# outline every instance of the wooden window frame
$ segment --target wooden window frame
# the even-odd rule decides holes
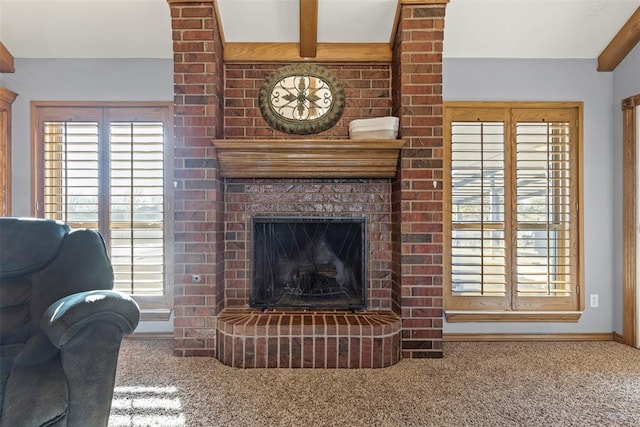
[[[621,104],[623,115],[623,234],[623,293],[622,297],[623,311],[623,330],[622,342],[633,347],[638,347],[637,314],[637,273],[638,229],[638,153],[637,146],[638,124],[636,120],[637,111],[640,105],[640,94],[623,100]]]
[[[41,131],[44,121],[95,120],[95,116],[103,116],[99,111],[106,111],[107,120],[116,121],[135,118],[139,120],[148,116],[150,120],[157,120],[158,111],[162,112],[166,128],[164,152],[164,209],[166,217],[164,221],[164,252],[165,256],[164,271],[164,295],[131,295],[141,307],[141,320],[168,320],[173,306],[174,285],[173,262],[174,241],[173,208],[173,104],[169,102],[95,102],[71,101],[67,102],[47,101],[31,101],[32,202],[32,215],[41,218],[44,214],[44,177],[43,173],[44,153],[41,144]],[[109,186],[109,177],[102,171],[99,175],[100,186]],[[108,134],[108,123],[99,120],[100,134]],[[100,210],[98,222],[105,225],[108,211]],[[105,206],[110,204],[108,192],[102,195],[101,203]],[[108,156],[104,156],[100,159],[101,164],[108,161]],[[99,166],[99,170],[106,170],[103,166]],[[42,117],[46,109],[47,117]],[[108,246],[108,236],[104,237]]]
[[[583,205],[582,151],[583,131],[582,121],[583,115],[583,102],[462,102],[447,102],[443,103],[445,152],[444,159],[445,170],[444,183],[445,217],[444,228],[445,234],[444,267],[445,279],[444,302],[447,321],[455,322],[578,322],[584,309],[583,271],[584,267],[583,211],[579,207]],[[573,272],[575,297],[569,309],[547,305],[548,299],[533,297],[533,303],[516,307],[512,302],[512,295],[515,282],[510,276],[507,280],[507,297],[499,297],[503,306],[490,301],[492,297],[452,297],[452,253],[451,240],[452,236],[451,175],[451,123],[460,119],[460,112],[464,111],[463,115],[468,115],[463,121],[476,121],[479,111],[493,111],[494,115],[511,118],[513,110],[529,110],[534,115],[539,111],[550,109],[556,111],[560,109],[575,111],[575,147],[576,153],[575,166],[576,170],[571,183],[577,187],[573,193],[576,197],[571,201],[577,203],[574,215],[578,223],[570,225],[577,228],[572,235],[577,236],[577,241],[570,241],[571,248],[577,252],[571,264],[575,263]],[[515,194],[505,194],[505,210],[515,211]],[[515,139],[515,135],[510,134],[515,127],[515,122],[505,127],[505,139]],[[505,172],[505,183],[511,182],[515,179],[506,167]],[[506,243],[506,252],[515,251],[515,243]],[[509,159],[511,148],[505,145],[505,162]],[[505,242],[512,242],[513,236],[505,230]],[[488,298],[486,307],[480,298]],[[455,120],[452,119],[452,111],[457,111]],[[473,303],[465,304],[462,300],[468,301]]]
[[[11,190],[12,184],[12,175],[11,140],[12,104],[18,95],[5,88],[0,86],[0,216],[7,216],[11,215],[11,202],[12,194]]]

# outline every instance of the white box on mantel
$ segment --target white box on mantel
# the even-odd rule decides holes
[[[388,116],[387,117],[383,117],[364,119],[356,119],[351,121],[349,125],[349,135],[351,139],[396,139],[398,135],[399,123],[399,117]]]

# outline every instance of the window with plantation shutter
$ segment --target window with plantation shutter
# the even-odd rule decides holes
[[[115,287],[133,294],[162,294],[164,281],[163,272],[164,256],[164,167],[163,135],[164,131],[162,122],[118,122],[110,124],[110,178],[109,182],[110,192],[109,214],[111,255],[115,273]]]
[[[580,291],[582,249],[580,226],[580,131],[581,103],[457,103],[445,103],[444,114],[445,138],[445,161],[448,167],[445,177],[445,277],[449,278],[445,295],[445,309],[449,321],[478,320],[538,320],[575,321],[582,306]]]
[[[109,251],[115,275],[114,288],[132,295],[147,312],[169,308],[171,304],[172,286],[171,261],[172,234],[170,230],[171,158],[170,129],[171,107],[167,105],[134,106],[127,104],[102,107],[77,105],[47,105],[37,105],[34,121],[37,131],[35,149],[38,154],[34,172],[37,185],[36,204],[37,215],[66,222],[73,228],[92,228],[101,232]]]
[[[43,172],[44,199],[43,208],[44,217],[56,219],[66,222],[73,228],[86,228],[99,229],[99,223],[98,130],[98,122],[65,122],[52,121],[44,123],[42,148],[44,153]]]

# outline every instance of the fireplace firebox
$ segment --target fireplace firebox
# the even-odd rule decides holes
[[[252,274],[250,303],[251,307],[272,308],[345,309],[361,309],[366,307],[366,257],[366,217],[252,217]]]

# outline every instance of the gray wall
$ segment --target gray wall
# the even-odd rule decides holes
[[[19,94],[12,106],[12,215],[17,216],[31,216],[31,188],[30,170],[31,166],[30,101],[173,101],[173,60],[152,60],[148,59],[118,60],[15,59],[15,74],[1,74],[0,84]],[[141,322],[137,332],[155,332],[172,331],[173,321],[167,322]]]
[[[621,139],[619,101],[623,98],[640,93],[640,51],[637,47],[614,73],[598,73],[595,60],[540,60],[444,59],[444,100],[565,101],[584,101],[584,179],[585,293],[599,293],[601,306],[596,309],[587,308],[579,323],[445,323],[444,332],[522,333],[569,332],[621,332],[621,278],[620,247],[621,197],[618,190],[621,185]],[[171,60],[31,60],[17,59],[15,74],[1,74],[0,84],[18,93],[13,109],[13,215],[30,215],[30,101],[79,100],[102,101],[171,101],[173,97],[173,66]],[[145,322],[142,329],[146,331],[167,330],[170,325],[165,322]]]
[[[615,313],[622,313],[622,118],[621,101],[626,98],[640,94],[640,44],[638,44],[615,70],[613,74],[613,158],[615,166],[613,172],[613,191],[614,219],[614,233],[616,244],[614,249],[616,294],[615,299]],[[622,316],[616,316],[615,330],[622,333]]]
[[[587,308],[578,323],[444,323],[444,333],[587,333],[612,332],[619,316],[614,316],[616,290],[614,279],[617,274],[613,269],[618,267],[614,262],[614,217],[612,189],[613,164],[612,119],[613,74],[596,72],[597,64],[596,60],[534,60],[512,59],[445,59],[443,66],[443,96],[445,101],[582,101],[584,105],[584,217],[585,279],[583,288],[588,306],[588,295],[594,293],[599,294],[599,308]]]
[[[2,85],[19,94],[12,106],[12,164],[13,172],[12,205],[13,215],[22,216],[31,214],[30,150],[31,146],[30,133],[30,101],[173,101],[173,60],[117,60],[15,59],[15,73],[2,75]]]

